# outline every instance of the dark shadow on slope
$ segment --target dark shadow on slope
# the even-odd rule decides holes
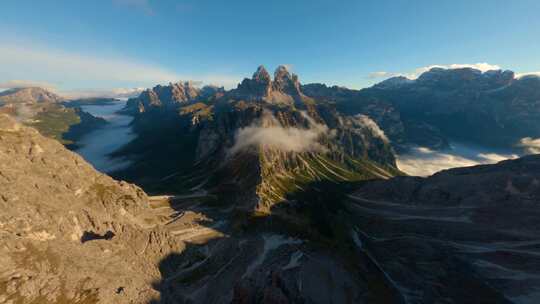
[[[211,204],[215,210],[205,214],[213,219],[203,224],[207,227],[217,229],[228,237],[216,237],[204,242],[188,242],[182,252],[169,254],[158,263],[162,279],[154,283],[152,287],[160,292],[162,298],[154,300],[150,304],[189,303],[189,296],[196,296],[198,292],[215,292],[206,300],[233,295],[233,303],[264,303],[265,296],[272,290],[273,299],[284,299],[291,303],[307,303],[301,292],[295,291],[296,285],[290,283],[290,274],[283,274],[281,265],[286,264],[291,256],[275,257],[274,265],[247,278],[242,275],[254,260],[242,260],[245,255],[261,249],[256,243],[260,235],[280,235],[306,240],[307,244],[301,251],[322,260],[328,259],[346,267],[347,271],[358,285],[353,288],[353,294],[363,291],[362,299],[372,303],[404,303],[402,297],[377,266],[364,254],[358,254],[348,232],[351,220],[346,216],[343,204],[349,192],[355,189],[359,183],[338,183],[322,181],[305,186],[304,191],[289,194],[286,201],[276,204],[269,216],[255,216],[244,211],[238,211],[225,215],[230,222],[225,226],[217,227],[213,224],[224,217],[217,211],[221,208],[215,207],[216,201]],[[327,290],[334,288],[326,284],[321,285],[316,289]],[[219,200],[233,204],[233,199],[222,196]],[[201,289],[206,284],[213,287],[208,291]],[[181,205],[174,205],[178,212],[182,211]],[[310,297],[315,297],[312,289]]]
[[[96,233],[92,231],[84,231],[83,235],[81,237],[81,243],[84,243],[89,241],[98,240],[110,240],[115,236],[114,232],[113,232],[109,230],[105,234],[101,235]]]

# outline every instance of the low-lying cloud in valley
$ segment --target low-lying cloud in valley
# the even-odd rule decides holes
[[[492,164],[504,160],[518,158],[517,154],[503,154],[481,151],[475,151],[470,148],[459,145],[450,151],[436,151],[423,147],[412,148],[409,153],[398,156],[397,161],[398,168],[409,175],[418,176],[428,176],[442,170],[458,167],[464,167],[485,164]]]
[[[359,114],[355,116],[355,117],[361,125],[368,129],[376,136],[380,138],[384,141],[388,143],[390,141],[389,140],[383,130],[379,127],[377,123],[368,116],[363,114]]]
[[[266,119],[273,123],[269,126],[263,126],[261,121],[252,125],[241,129],[235,134],[235,144],[229,149],[228,154],[233,155],[243,150],[259,145],[263,145],[288,152],[305,152],[309,151],[322,152],[326,151],[326,148],[318,142],[319,136],[328,132],[328,128],[324,125],[318,124],[310,117],[303,113],[302,114],[308,121],[310,125],[308,129],[304,129],[293,127],[282,127],[279,123],[271,114],[267,114]]]

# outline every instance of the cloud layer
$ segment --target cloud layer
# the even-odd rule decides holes
[[[442,170],[458,167],[464,167],[482,164],[489,164],[496,163],[503,160],[516,158],[519,156],[512,154],[482,153],[480,152],[473,156],[460,155],[458,152],[446,151],[442,152],[436,151],[423,147],[412,148],[410,153],[398,156],[397,161],[398,168],[409,175],[418,176],[428,176]]]
[[[540,138],[535,139],[530,137],[524,137],[526,138],[522,138],[518,144],[518,147],[520,147],[524,148],[526,154],[540,154]]]
[[[224,86],[228,88],[235,86],[241,78],[236,76],[215,74],[207,75],[198,75],[180,74],[162,67],[121,57],[103,57],[81,54],[20,42],[14,42],[4,41],[0,47],[0,64],[2,71],[0,78],[1,88],[37,86],[44,86],[48,88],[58,88],[59,91],[77,88],[81,91],[88,90],[98,90],[92,88],[107,88],[107,90],[119,90],[113,87],[148,87],[156,84],[191,80],[214,85]],[[27,79],[31,74],[32,80]]]
[[[388,143],[390,141],[389,140],[382,129],[377,125],[377,123],[367,116],[362,114],[359,114],[355,116],[355,117],[359,123],[369,130],[376,136],[380,138],[384,141]]]
[[[302,113],[310,124],[310,128],[306,129],[296,128],[288,128],[282,127],[276,119],[270,114],[266,114],[265,119],[272,121],[272,126],[262,126],[262,122],[258,122],[245,128],[240,129],[235,136],[235,143],[232,148],[228,151],[228,155],[233,155],[243,150],[261,145],[268,147],[275,148],[287,152],[306,152],[308,151],[323,152],[327,149],[318,142],[319,136],[329,131],[326,126],[315,123],[313,119],[306,114]]]

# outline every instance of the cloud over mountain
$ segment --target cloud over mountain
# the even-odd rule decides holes
[[[473,156],[461,155],[459,153],[446,151],[436,151],[423,147],[412,148],[410,153],[404,155],[398,156],[397,162],[398,168],[409,175],[418,176],[428,176],[442,170],[458,167],[463,167],[486,164],[496,163],[503,160],[516,158],[518,155],[511,154],[483,153],[479,153]]]
[[[302,112],[302,114],[308,121],[310,125],[309,129],[304,129],[293,127],[282,127],[279,123],[273,116],[265,116],[266,119],[272,121],[272,126],[264,126],[259,122],[245,128],[238,130],[235,136],[235,144],[229,149],[228,154],[233,155],[241,151],[253,146],[263,145],[281,150],[287,152],[305,152],[309,151],[322,152],[327,149],[318,142],[319,136],[328,132],[328,128],[324,125],[318,124],[306,114]]]
[[[355,117],[361,125],[370,130],[372,133],[386,142],[390,142],[383,130],[379,127],[375,121],[374,121],[368,116],[361,114],[359,114],[355,116]]]
[[[526,137],[521,139],[518,145],[520,147],[524,148],[525,152],[529,154],[540,154],[540,138],[535,139],[530,137]]]

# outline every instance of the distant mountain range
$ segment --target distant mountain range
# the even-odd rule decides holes
[[[406,149],[411,145],[418,145],[436,149],[446,147],[450,141],[459,141],[492,147],[515,148],[522,138],[529,137],[536,138],[540,137],[540,78],[536,76],[528,76],[517,79],[512,71],[494,71],[482,72],[471,68],[453,69],[434,68],[414,80],[410,80],[404,77],[393,77],[370,88],[357,90],[314,84],[307,85],[302,88],[307,95],[317,99],[334,101],[338,110],[351,115],[362,113],[368,115],[378,123],[398,150]]]
[[[346,116],[338,113],[330,103],[318,103],[303,93],[297,76],[280,65],[271,77],[264,67],[259,67],[250,79],[244,79],[235,90],[225,91],[221,88],[207,87],[198,90],[187,83],[158,86],[144,92],[137,98],[129,100],[125,111],[135,115],[134,128],[139,137],[117,154],[133,158],[136,164],[117,176],[135,181],[154,191],[184,191],[188,189],[208,189],[217,193],[233,194],[235,202],[240,202],[241,208],[259,212],[268,212],[274,203],[287,200],[287,195],[302,188],[311,182],[320,180],[353,181],[372,178],[387,178],[401,173],[396,168],[394,154],[386,136],[370,118],[364,115]]]
[[[393,77],[366,89],[356,90],[321,84],[301,84],[297,75],[290,73],[283,65],[277,68],[273,77],[261,65],[251,77],[243,80],[234,90],[208,86],[200,88],[189,82],[154,87],[129,100],[124,111],[135,116],[134,128],[139,138],[117,154],[140,160],[134,167],[118,176],[153,186],[169,189],[187,172],[194,172],[194,165],[205,174],[190,179],[194,182],[211,182],[216,169],[235,162],[228,151],[236,150],[236,142],[249,132],[251,144],[262,147],[256,160],[242,164],[259,164],[247,171],[258,176],[292,176],[289,172],[300,172],[305,175],[312,168],[331,168],[332,166],[316,164],[305,165],[304,160],[292,160],[298,157],[305,158],[309,155],[314,155],[313,150],[280,159],[276,164],[287,161],[273,167],[275,174],[266,172],[265,159],[275,159],[275,154],[267,155],[272,148],[257,139],[273,144],[276,138],[283,138],[279,144],[287,142],[290,131],[297,132],[302,139],[307,138],[303,132],[324,128],[315,141],[327,150],[309,161],[321,162],[320,156],[329,156],[336,166],[347,173],[316,172],[313,178],[344,176],[352,172],[374,176],[364,167],[355,169],[349,159],[369,161],[392,175],[400,173],[387,168],[395,168],[395,150],[402,153],[414,146],[442,149],[454,141],[495,148],[519,149],[523,138],[540,138],[540,78],[531,76],[517,79],[512,71],[494,71],[482,72],[471,68],[449,69],[434,68],[413,80],[402,77]],[[277,191],[271,200],[282,199],[286,188],[301,187],[293,183],[281,181]],[[142,181],[137,178],[139,171],[150,172],[154,170],[156,174],[151,179],[147,174]],[[259,190],[264,188],[265,182],[261,180],[254,187]],[[166,170],[172,177],[162,176]],[[229,172],[238,172],[241,165]],[[271,133],[283,129],[286,133]],[[170,163],[161,160],[173,158]]]

